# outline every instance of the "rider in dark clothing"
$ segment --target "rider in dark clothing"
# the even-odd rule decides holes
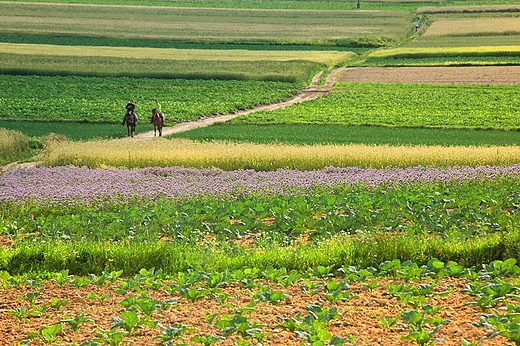
[[[135,105],[133,100],[131,99],[127,105],[124,107],[128,110],[127,111],[124,116],[123,120],[122,125],[124,125],[130,113],[133,114],[136,124],[138,119],[137,116],[137,115],[134,110],[135,110]]]

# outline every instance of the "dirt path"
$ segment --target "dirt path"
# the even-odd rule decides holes
[[[196,121],[185,122],[177,124],[172,127],[163,128],[163,135],[168,135],[191,130],[197,128],[208,126],[218,122],[224,122],[239,116],[241,116],[260,111],[269,111],[284,108],[291,105],[317,98],[331,91],[337,74],[341,69],[334,70],[327,76],[325,84],[322,86],[317,86],[323,73],[323,71],[316,75],[312,80],[311,84],[291,99],[273,104],[259,106],[252,109],[234,112],[229,114],[206,117]],[[148,139],[154,137],[154,130],[138,134],[133,138],[140,139]]]
[[[456,67],[375,67],[339,68],[334,70],[327,76],[325,84],[321,88],[318,84],[322,76],[323,71],[316,75],[309,86],[292,98],[286,101],[257,107],[224,115],[208,117],[195,121],[181,123],[163,129],[163,135],[168,135],[207,126],[219,122],[224,122],[233,118],[259,111],[267,111],[279,109],[301,102],[317,98],[331,91],[336,81],[341,82],[405,83],[454,84],[520,84],[520,66],[458,66]],[[139,139],[147,139],[155,137],[153,131],[148,131],[133,137]]]

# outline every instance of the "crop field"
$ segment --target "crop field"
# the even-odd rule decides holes
[[[70,76],[21,76],[1,75],[0,80],[0,87],[3,91],[0,97],[0,119],[20,121],[56,121],[104,123],[121,123],[124,114],[125,106],[129,99],[134,99],[137,114],[142,116],[142,123],[146,124],[157,99],[161,102],[162,110],[169,122],[178,122],[197,119],[197,117],[209,115],[214,112],[227,113],[240,108],[251,108],[257,105],[271,103],[286,99],[298,91],[298,85],[293,83],[231,80],[223,81],[135,78],[101,78]]]
[[[258,112],[231,120],[232,123],[271,124],[275,123],[340,124],[450,128],[511,129],[520,129],[520,104],[515,96],[519,90],[519,85],[446,85],[414,84],[338,83],[335,87],[337,91],[315,100],[294,105],[284,109],[266,112]]]
[[[0,342],[9,345],[176,345],[259,346],[468,345],[481,346],[519,344],[520,278],[520,85],[516,79],[519,52],[517,0],[362,0],[358,9],[357,1],[213,0],[97,0],[0,2],[0,288]],[[237,116],[229,122],[174,136],[121,138],[124,106],[130,98],[136,101],[140,133],[151,129],[149,115],[159,99],[170,130]],[[342,67],[377,65],[508,65],[482,68],[477,77],[466,69],[449,76],[439,70],[408,70],[351,69],[362,75],[377,74],[385,80],[351,81]],[[414,75],[420,82],[390,81],[387,72],[397,78],[400,73]],[[424,24],[416,34],[412,25],[417,18]],[[259,105],[263,111],[249,112]]]
[[[462,339],[473,341],[486,337],[486,328],[500,328],[489,312],[507,303],[514,310],[518,268],[514,260],[498,261],[518,253],[518,166],[433,169],[415,167],[406,169],[388,168],[378,170],[328,168],[317,171],[280,170],[267,173],[248,171],[227,172],[215,169],[149,168],[138,170],[95,170],[67,167],[19,169],[0,176],[0,185],[10,187],[2,192],[2,228],[9,246],[1,249],[3,294],[22,296],[4,304],[1,327],[15,343],[24,338],[42,342],[107,342],[125,338],[140,344],[173,340],[195,344],[229,344],[261,341],[294,346],[316,340],[337,344],[364,342],[412,345],[422,330],[456,345]],[[46,274],[47,280],[26,280],[13,275],[29,272]],[[417,323],[409,320],[415,313],[424,318]],[[367,334],[360,322],[378,332]],[[505,334],[488,342],[508,340]],[[78,310],[84,303],[92,307]]]
[[[434,129],[401,127],[349,125],[280,124],[255,125],[247,124],[235,124],[223,123],[170,135],[169,138],[185,138],[202,142],[223,141],[258,143],[267,144],[278,143],[298,145],[334,144],[338,145],[357,144],[381,145],[450,146],[510,146],[520,144],[520,133],[516,131],[449,129]]]
[[[462,7],[455,12],[455,8],[447,8],[444,14],[440,8],[438,14],[428,15],[425,28],[395,49],[382,50],[369,54],[367,62],[371,65],[393,66],[412,65],[460,65],[469,64],[482,65],[487,64],[491,65],[502,64],[506,65],[517,64],[518,59],[512,57],[518,56],[518,38],[520,37],[519,16],[518,8],[502,7],[483,7]],[[435,7],[431,10],[425,9],[417,13],[436,13]]]
[[[362,13],[356,11],[312,10],[288,11],[281,10],[211,9],[192,8],[150,7],[82,5],[3,2],[0,6],[0,19],[1,35],[29,35],[37,33],[42,36],[75,37],[102,37],[120,40],[168,40],[188,42],[208,42],[294,44],[329,44],[338,45],[372,37],[375,44],[378,39],[396,40],[409,31],[409,26],[412,16],[409,12],[383,11],[373,13],[369,19]],[[131,31],[129,26],[131,17]]]

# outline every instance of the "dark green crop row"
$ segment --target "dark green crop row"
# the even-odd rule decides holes
[[[263,125],[237,124],[226,122],[175,134],[167,137],[176,138],[185,138],[202,142],[209,141],[224,141],[245,142],[266,144],[277,143],[300,145],[331,144],[407,145],[474,146],[499,146],[516,145],[520,143],[520,131],[510,131],[488,130],[419,128],[379,126],[332,125],[322,124],[318,125],[310,124],[267,124]]]

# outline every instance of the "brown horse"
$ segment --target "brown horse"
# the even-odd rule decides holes
[[[125,118],[125,121],[127,125],[128,132],[128,136],[131,136],[133,139],[134,133],[135,135],[136,123],[137,123],[135,115],[134,116],[133,112],[128,112]]]
[[[156,136],[157,132],[159,132],[159,136],[162,136],[162,129],[164,124],[163,119],[158,111],[154,108],[152,111],[152,121],[154,125],[154,136]]]

